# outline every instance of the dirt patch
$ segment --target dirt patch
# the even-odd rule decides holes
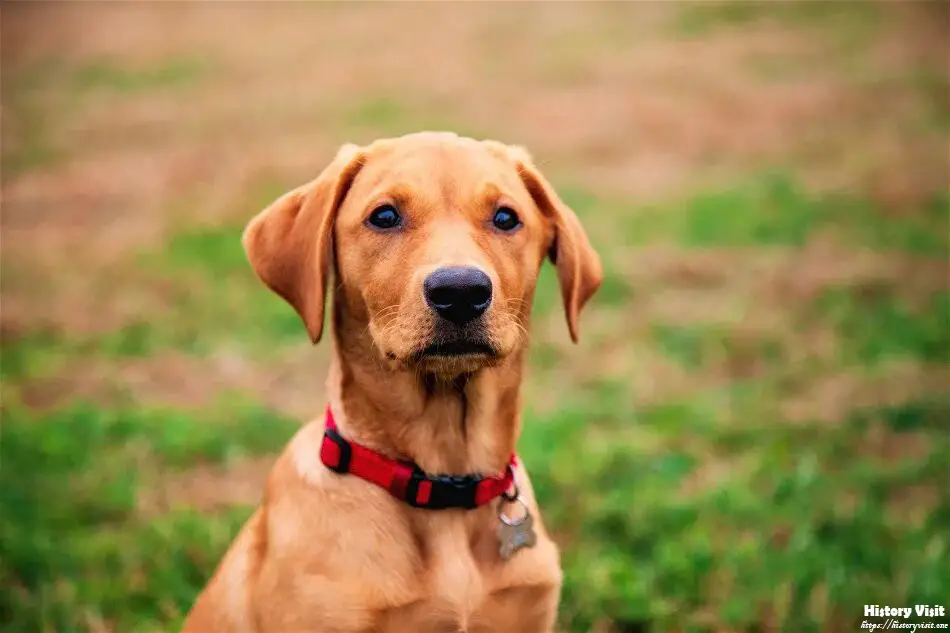
[[[897,363],[874,375],[861,375],[857,373],[826,373],[817,378],[800,393],[788,396],[780,405],[784,418],[792,422],[828,421],[833,422],[842,420],[852,411],[865,408],[895,406],[940,394],[950,382],[950,371],[945,367],[927,367],[911,363]]]
[[[558,355],[558,362],[547,368],[531,367],[526,387],[526,400],[532,410],[539,413],[550,413],[565,405],[561,397],[572,392],[564,386],[596,385],[604,382],[628,385],[626,406],[633,407],[670,401],[722,385],[724,376],[689,369],[663,353],[651,341],[650,322],[630,319],[624,312],[592,309],[583,315],[582,345],[574,345],[568,337],[563,315],[558,312],[536,319],[532,331],[532,345],[546,345]]]
[[[6,60],[15,70],[54,56],[76,66],[102,59],[120,59],[132,65],[180,57],[209,59],[210,73],[181,93],[122,95],[69,105],[62,139],[79,161],[104,151],[120,154],[131,147],[208,144],[227,163],[237,156],[264,166],[283,154],[268,147],[275,137],[282,147],[299,138],[298,149],[316,166],[352,127],[326,124],[339,118],[339,107],[384,98],[420,112],[409,121],[377,120],[384,128],[454,118],[461,124],[526,144],[561,172],[576,173],[582,181],[642,197],[662,196],[696,177],[694,172],[724,164],[738,170],[787,153],[800,144],[802,129],[827,139],[827,132],[842,129],[853,142],[861,129],[885,127],[897,133],[899,109],[890,109],[890,101],[915,102],[910,89],[890,90],[892,98],[869,109],[866,87],[845,74],[845,64],[818,31],[767,25],[691,38],[672,35],[678,8],[654,3],[615,8],[597,4],[492,8],[473,14],[460,6],[308,8],[285,6],[278,11],[247,5],[134,6],[62,5],[11,12]],[[919,42],[910,19],[898,21],[879,38],[883,52],[868,51],[870,58],[884,60],[890,73],[916,67],[923,61],[941,68],[932,36]],[[750,61],[779,58],[810,72],[764,78],[750,69]],[[365,121],[360,136],[372,137],[374,121]],[[161,175],[169,160],[157,159],[152,170]],[[367,42],[386,41],[385,57]],[[211,159],[209,178],[221,176]],[[234,41],[254,41],[254,47],[235,46]]]
[[[76,399],[90,400],[108,406],[130,401],[142,406],[173,406],[186,409],[199,409],[213,405],[222,398],[232,394],[267,406],[271,409],[303,422],[319,415],[325,405],[326,355],[317,353],[309,344],[288,348],[265,363],[254,362],[235,350],[222,347],[204,358],[168,351],[147,358],[115,359],[90,358],[72,363],[52,376],[28,382],[20,387],[21,398],[26,405],[38,410],[49,409]]]
[[[17,172],[3,171],[4,267],[25,270],[23,285],[4,280],[4,302],[21,322],[92,313],[88,279],[107,278],[134,292],[135,280],[122,277],[131,253],[162,241],[171,223],[246,219],[261,181],[299,183],[316,173],[340,143],[423,127],[457,127],[528,145],[556,181],[648,200],[773,161],[793,158],[817,183],[865,187],[889,206],[913,205],[946,180],[946,134],[911,130],[932,105],[912,81],[924,70],[942,95],[942,27],[913,8],[901,8],[860,54],[842,53],[822,30],[767,24],[691,37],[676,33],[677,5],[668,3],[487,6],[474,14],[461,5],[283,5],[277,10],[256,5],[170,4],[107,5],[58,3],[40,6],[17,5],[3,14],[4,94],[29,93],[30,108],[4,117],[4,137],[29,146],[19,115],[42,111],[43,142],[57,148],[55,160]],[[142,77],[176,65],[195,64],[194,77],[180,84],[148,84]],[[883,75],[871,82],[854,73],[854,57],[871,59]],[[792,71],[762,73],[761,60],[776,62]],[[88,85],[89,68],[98,68],[95,83]],[[49,287],[52,292],[30,293],[29,287]]]
[[[123,383],[140,403],[171,404],[184,406],[209,405],[224,394],[236,393],[303,422],[319,414],[325,405],[323,394],[326,366],[309,346],[291,347],[282,355],[269,361],[266,365],[255,363],[236,351],[222,348],[205,358],[197,358],[181,354],[165,353],[132,363],[121,372]]]
[[[883,291],[906,305],[922,308],[938,293],[947,289],[947,273],[945,263],[937,259],[923,259],[908,255],[844,248],[832,238],[817,236],[800,249],[702,249],[688,250],[667,246],[658,246],[624,254],[627,276],[638,295],[630,308],[629,319],[687,327],[715,324],[732,336],[731,344],[767,339],[780,343],[792,355],[786,360],[791,363],[812,359],[824,359],[833,363],[839,351],[835,343],[838,334],[811,318],[815,303],[827,290],[835,288],[853,288]]]
[[[817,236],[800,249],[781,248],[685,249],[662,244],[621,254],[619,259],[635,296],[621,308],[600,307],[595,300],[582,316],[583,346],[572,345],[565,335],[563,317],[559,310],[537,316],[533,325],[532,344],[550,347],[559,359],[550,369],[532,368],[529,397],[535,410],[556,410],[560,385],[612,379],[629,384],[630,405],[644,406],[707,394],[737,382],[767,379],[771,410],[791,420],[838,420],[853,407],[895,404],[917,395],[935,393],[950,376],[932,366],[911,364],[882,369],[877,376],[842,369],[842,334],[830,323],[814,318],[815,304],[829,288],[849,288],[886,293],[902,304],[926,310],[927,302],[947,287],[946,265],[941,260],[847,248],[830,236]],[[657,325],[684,333],[687,360],[679,359],[658,340]]]
[[[267,477],[274,464],[276,456],[268,456],[222,465],[197,467],[186,472],[163,475],[161,483],[152,490],[142,493],[138,501],[139,512],[148,517],[165,514],[176,509],[187,508],[203,512],[208,512],[236,505],[253,505],[259,503],[263,493]]]

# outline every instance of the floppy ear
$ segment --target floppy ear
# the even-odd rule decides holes
[[[242,240],[248,259],[256,274],[267,286],[291,305],[302,319],[313,343],[320,341],[323,328],[326,290],[330,269],[330,261],[332,230],[337,210],[363,163],[363,155],[357,146],[348,143],[341,148],[329,166],[313,181],[285,194],[251,220],[244,232]]]
[[[554,240],[549,249],[549,256],[557,271],[567,322],[572,340],[576,343],[579,338],[579,313],[604,280],[602,265],[574,211],[563,202],[550,184],[531,162],[530,156],[522,147],[511,148],[523,182],[539,208],[554,223],[555,231]]]

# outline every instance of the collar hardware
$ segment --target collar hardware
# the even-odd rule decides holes
[[[336,428],[326,427],[323,444],[321,448],[321,457],[324,464],[329,468],[337,473],[344,474],[348,472],[352,456],[352,450],[350,445],[339,433]],[[326,446],[329,441],[330,445]]]

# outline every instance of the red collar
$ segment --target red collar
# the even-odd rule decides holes
[[[329,405],[326,412],[326,428],[320,451],[321,461],[329,468],[337,473],[354,475],[385,489],[395,497],[414,507],[430,509],[461,508],[473,508],[486,504],[503,494],[513,483],[513,468],[518,461],[513,453],[503,475],[487,477],[475,475],[453,476],[427,474],[415,464],[388,458],[366,447],[345,440],[339,433]]]

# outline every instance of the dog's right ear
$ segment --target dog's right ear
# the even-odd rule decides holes
[[[331,240],[336,213],[365,158],[361,148],[348,143],[340,149],[331,164],[313,181],[285,194],[251,220],[244,232],[242,240],[248,259],[256,274],[267,286],[291,305],[302,319],[313,343],[320,341],[323,328],[327,282],[330,275]]]

